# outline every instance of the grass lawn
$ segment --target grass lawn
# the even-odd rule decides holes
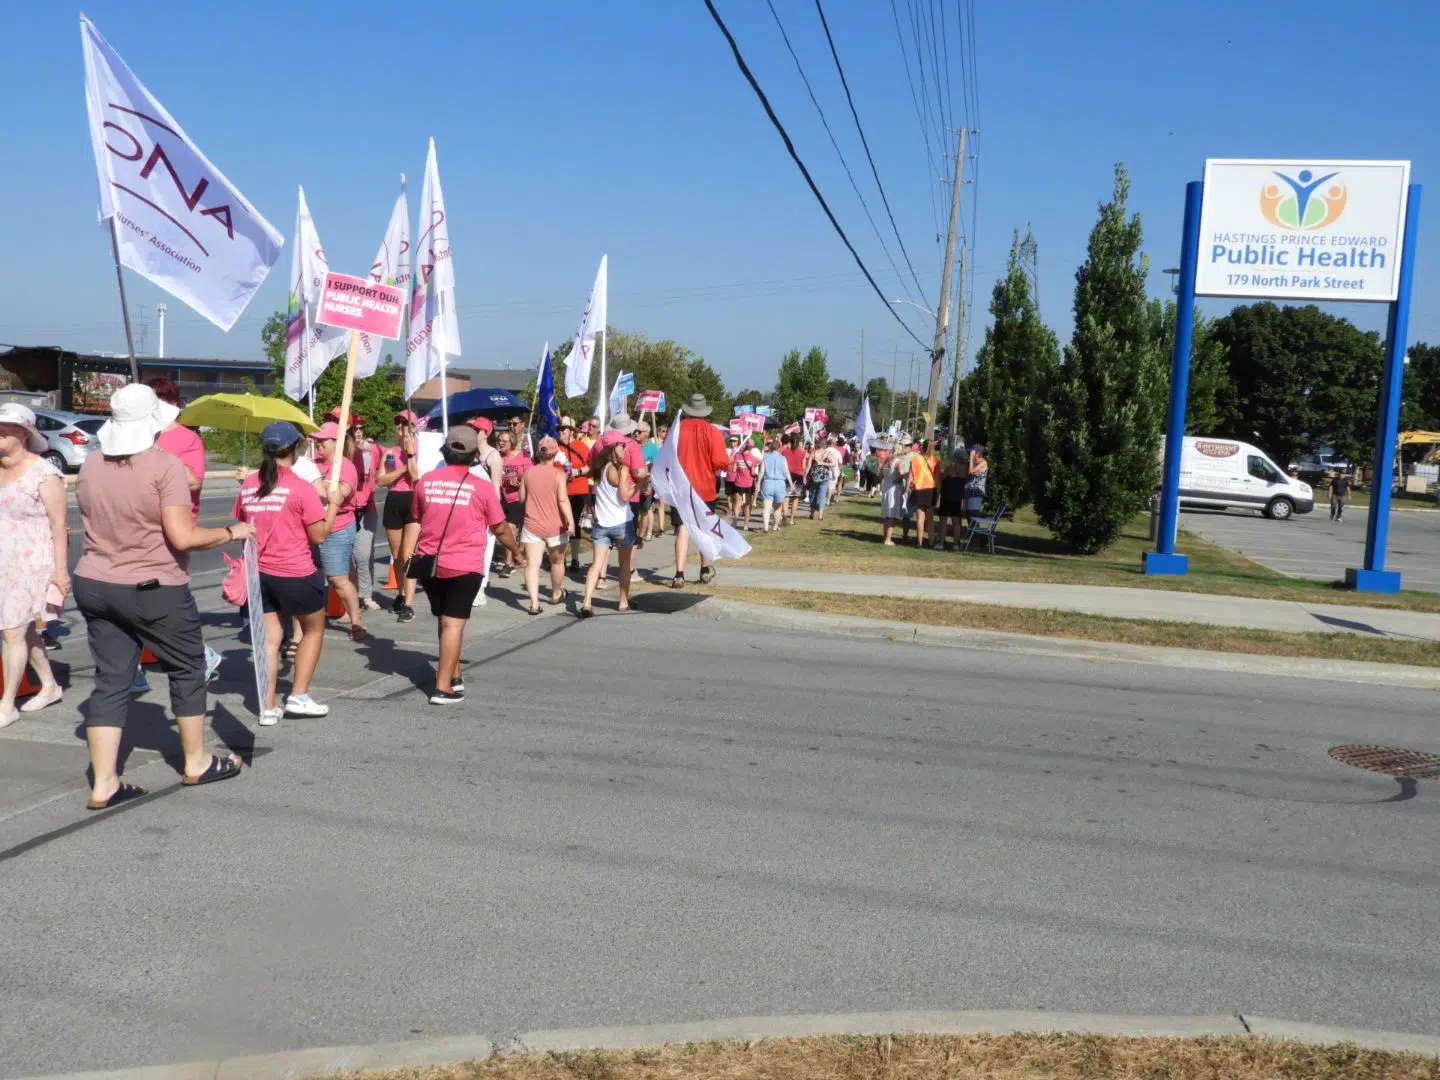
[[[1440,1063],[1418,1055],[1365,1050],[1346,1045],[1312,1047],[1296,1043],[1247,1038],[1127,1038],[1106,1036],[1029,1034],[949,1036],[906,1034],[700,1043],[641,1049],[522,1054],[454,1065],[344,1074],[350,1078],[372,1080],[971,1080],[1160,1080],[1354,1080],[1437,1080]]]
[[[1109,550],[1089,557],[1072,553],[1036,521],[1032,510],[1023,510],[1001,525],[994,557],[977,548],[964,555],[902,545],[882,546],[878,500],[847,498],[827,511],[823,522],[808,521],[802,508],[794,527],[767,534],[751,534],[753,552],[746,560],[747,565],[835,572],[982,580],[997,580],[1119,586],[1440,612],[1440,594],[1406,590],[1394,597],[1355,593],[1338,583],[1313,582],[1281,575],[1239,554],[1182,530],[1176,547],[1191,558],[1187,577],[1151,577],[1141,574],[1141,554],[1152,547],[1148,539],[1148,515],[1138,516]]]
[[[1157,620],[1120,618],[1075,612],[1012,607],[941,600],[924,600],[717,585],[695,588],[717,597],[798,610],[894,620],[917,624],[978,629],[1052,637],[1253,654],[1361,661],[1440,667],[1440,643],[1405,641],[1341,632],[1287,632]]]

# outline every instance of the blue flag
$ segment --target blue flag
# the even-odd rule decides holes
[[[556,406],[551,354],[547,346],[541,365],[537,388],[537,409],[533,422],[539,438],[558,435],[559,416]]]

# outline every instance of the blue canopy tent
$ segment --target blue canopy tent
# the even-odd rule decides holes
[[[450,423],[457,424],[481,416],[494,420],[503,420],[530,412],[530,406],[511,392],[501,389],[475,388],[450,395],[445,403]],[[442,418],[441,404],[437,403],[426,416],[426,427],[431,430],[437,430]]]

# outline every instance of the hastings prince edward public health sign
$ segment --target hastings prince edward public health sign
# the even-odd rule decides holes
[[[1205,166],[1195,294],[1209,296],[1336,301],[1393,301],[1397,298],[1410,163],[1405,161],[1245,160],[1210,159]]]

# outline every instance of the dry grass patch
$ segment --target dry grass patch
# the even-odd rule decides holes
[[[352,1074],[370,1080],[835,1080],[1198,1080],[1438,1080],[1440,1059],[1360,1049],[1345,1044],[1323,1047],[1247,1038],[1178,1039],[1036,1034],[944,1036],[916,1035],[831,1037],[674,1045],[645,1049],[523,1054],[455,1065]]]
[[[990,630],[1029,635],[1228,652],[1431,666],[1440,666],[1440,643],[1382,639],[1340,631],[1297,633],[1159,620],[1118,618],[1077,612],[1024,608],[943,600],[928,600],[715,585],[696,589],[726,599],[799,610],[894,620],[917,624]]]
[[[749,537],[754,548],[746,565],[803,570],[979,580],[995,580],[1119,586],[1322,603],[1440,612],[1440,594],[1410,591],[1394,596],[1355,593],[1338,583],[1312,582],[1279,574],[1235,552],[1182,530],[1177,548],[1191,559],[1187,577],[1151,577],[1141,574],[1141,555],[1154,546],[1148,540],[1148,514],[1137,517],[1109,550],[1090,556],[1074,554],[1037,522],[1031,509],[1023,510],[1001,526],[994,557],[977,549],[965,554],[899,546],[882,547],[878,500],[848,498],[827,511],[823,522],[807,521],[802,510],[795,527]],[[1257,527],[1288,528],[1284,522],[1257,522]]]

